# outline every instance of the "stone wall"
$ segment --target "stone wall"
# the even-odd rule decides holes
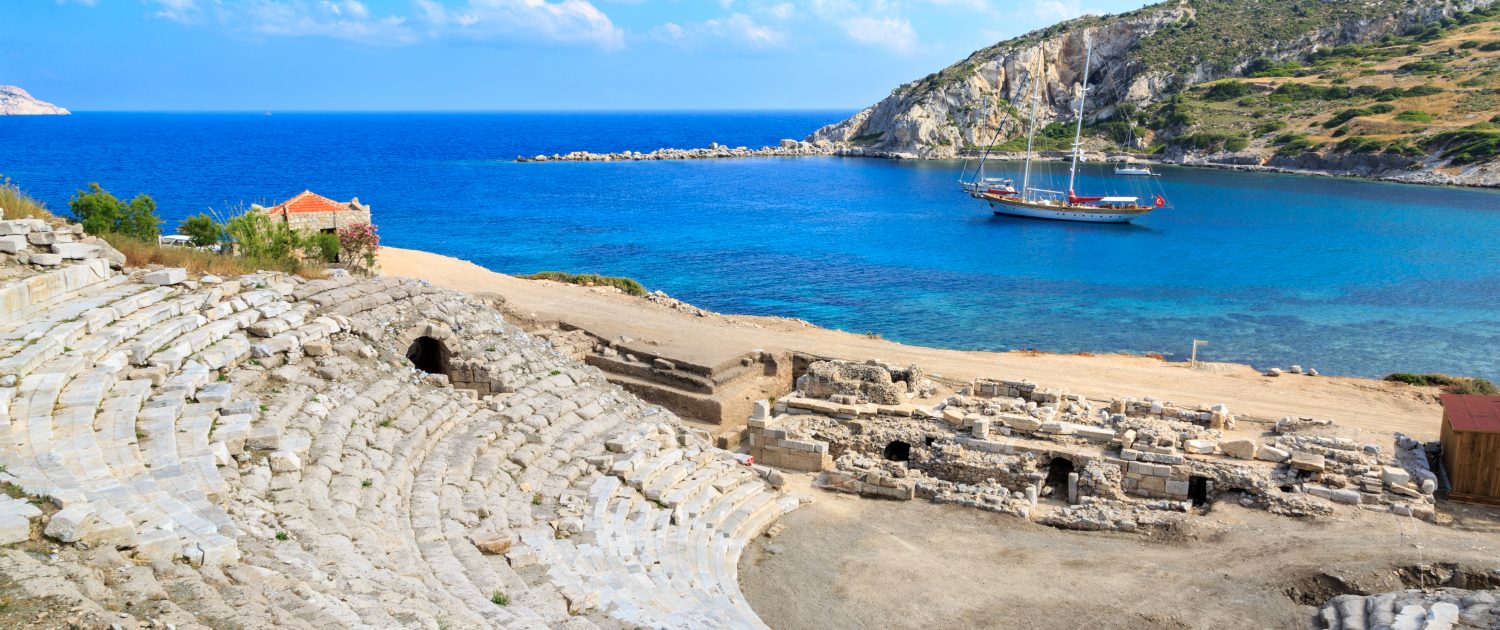
[[[371,223],[371,213],[368,206],[352,205],[348,210],[336,212],[302,213],[289,213],[275,217],[282,219],[291,229],[299,231],[311,231],[315,232],[333,230],[359,223]]]
[[[832,467],[828,443],[809,439],[797,439],[790,436],[783,424],[784,416],[770,417],[769,405],[764,401],[757,401],[754,406],[754,412],[748,423],[749,451],[755,462],[762,465],[791,470],[815,472],[825,470]]]

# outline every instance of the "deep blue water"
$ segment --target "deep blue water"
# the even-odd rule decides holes
[[[1086,163],[1080,191],[1152,194],[1160,188],[1172,205],[1129,226],[1083,225],[1000,218],[955,190],[960,164],[827,158],[643,163],[512,163],[517,154],[703,146],[711,142],[758,147],[785,137],[799,138],[849,112],[787,113],[427,114],[80,114],[69,117],[0,118],[0,171],[58,210],[74,190],[96,180],[121,196],[150,192],[170,223],[206,209],[283,199],[305,188],[339,199],[355,196],[372,205],[385,244],[451,254],[506,273],[563,270],[625,275],[703,307],[727,312],[781,315],[911,343],[969,349],[1155,352],[1182,359],[1192,338],[1211,340],[1202,357],[1264,366],[1307,365],[1328,373],[1373,375],[1405,369],[1500,377],[1500,192],[1168,167],[1156,184],[1115,178]],[[1050,165],[1042,175],[1060,187],[1063,168]]]

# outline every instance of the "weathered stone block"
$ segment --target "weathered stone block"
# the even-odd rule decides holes
[[[1321,472],[1325,470],[1326,466],[1325,456],[1321,455],[1302,451],[1293,451],[1290,457],[1290,466],[1295,469],[1311,472]]]
[[[162,286],[179,284],[187,279],[187,271],[183,268],[166,268],[147,273],[144,278],[144,281],[149,284],[153,284]]]
[[[1215,452],[1217,445],[1214,441],[1210,440],[1196,439],[1185,440],[1183,446],[1183,450],[1188,453],[1193,454],[1211,454]]]
[[[13,254],[25,251],[28,251],[28,242],[26,236],[16,235],[8,235],[6,236],[0,236],[0,252]]]
[[[1250,460],[1254,459],[1258,450],[1258,445],[1254,440],[1246,439],[1237,440],[1222,442],[1219,445],[1220,449],[1228,456],[1244,460]]]

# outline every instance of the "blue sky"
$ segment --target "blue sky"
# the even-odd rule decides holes
[[[37,97],[78,111],[99,110],[529,110],[858,108],[880,99],[896,86],[942,68],[991,43],[1083,13],[1115,13],[1145,5],[1139,0],[120,0],[2,0],[0,14],[6,37],[0,44],[0,84],[18,84]]]

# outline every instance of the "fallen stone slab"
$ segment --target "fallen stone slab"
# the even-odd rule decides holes
[[[1246,439],[1237,440],[1222,442],[1219,445],[1220,449],[1228,456],[1243,460],[1250,460],[1254,459],[1258,450],[1258,445],[1254,440]]]
[[[1326,462],[1323,455],[1316,454],[1303,451],[1293,451],[1290,457],[1290,466],[1295,469],[1311,472],[1321,472],[1325,470]]]
[[[78,260],[97,257],[99,253],[100,249],[97,245],[82,243],[57,243],[51,246],[53,253],[61,256],[65,259]]]
[[[44,530],[44,534],[61,542],[70,543],[76,542],[81,539],[89,528],[98,522],[98,515],[85,503],[75,503],[64,508],[52,516]]]
[[[185,281],[187,277],[187,271],[183,268],[166,268],[147,273],[144,278],[145,283],[165,286],[178,284]]]

